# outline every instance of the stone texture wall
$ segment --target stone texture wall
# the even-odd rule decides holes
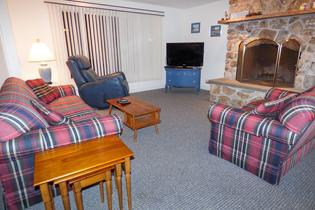
[[[267,38],[279,42],[292,38],[300,42],[302,49],[301,54],[301,58],[298,63],[298,70],[295,82],[295,88],[302,89],[307,89],[315,84],[315,14],[310,15],[296,16],[291,17],[279,18],[260,20],[229,24],[225,74],[225,78],[230,79],[235,79],[236,77],[238,50],[239,44],[244,40],[249,40],[257,38]],[[230,11],[242,11],[253,7],[258,11],[262,11],[263,14],[272,13],[278,11],[285,11],[294,8],[299,7],[300,4],[306,1],[298,0],[297,1],[291,0],[230,0]]]
[[[211,84],[210,87],[210,101],[213,102],[223,103],[224,104],[235,107],[240,107],[252,101],[256,100],[263,99],[265,95],[265,92],[258,91],[228,86],[220,84]]]

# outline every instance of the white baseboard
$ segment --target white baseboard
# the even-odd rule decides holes
[[[137,82],[129,83],[130,94],[131,93],[146,91],[158,89],[164,88],[165,86],[165,82],[161,80],[157,80],[153,81]]]

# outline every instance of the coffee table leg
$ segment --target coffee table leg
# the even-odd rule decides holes
[[[107,170],[105,173],[106,189],[107,195],[108,209],[111,210],[112,210],[112,186],[111,179],[112,177],[111,170]]]
[[[138,133],[138,132],[135,128],[134,133],[134,143],[137,143]]]
[[[112,112],[112,105],[110,103],[109,110],[109,114],[113,113]]]
[[[122,172],[121,164],[117,164],[116,166],[115,164],[115,175],[116,183],[118,194],[119,206],[120,210],[124,209],[123,208],[122,191],[122,184],[121,180]]]
[[[68,192],[67,183],[65,182],[63,182],[59,184],[59,186],[63,202],[64,208],[65,210],[69,210],[71,209],[69,199]]]
[[[47,210],[53,210],[55,209],[51,191],[50,186],[49,187],[48,183],[47,183],[40,185],[41,195],[44,202],[45,208]]]
[[[160,135],[159,134],[159,129],[157,125],[155,125],[155,128],[156,134]]]
[[[125,158],[125,172],[126,186],[127,190],[128,204],[128,209],[130,210],[132,209],[132,205],[131,188],[131,179],[130,175],[131,173],[130,158]]]

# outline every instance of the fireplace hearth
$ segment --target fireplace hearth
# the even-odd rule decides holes
[[[300,55],[300,43],[293,39],[289,39],[281,43],[278,43],[269,39],[258,38],[250,41],[246,40],[242,41],[239,46],[236,78],[239,82],[248,83],[277,87],[294,87],[295,76],[297,69],[297,65]]]

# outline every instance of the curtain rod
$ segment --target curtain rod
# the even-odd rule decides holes
[[[151,15],[158,16],[164,16],[164,11],[153,10],[145,9],[130,7],[121,6],[105,4],[89,2],[76,0],[62,0],[64,1],[68,1],[69,3],[64,2],[52,1],[47,0],[43,2],[49,4],[65,5],[66,6],[74,6],[84,8],[100,9],[107,10],[122,12],[132,13],[141,14]],[[80,3],[86,5],[79,5]],[[89,6],[91,5],[97,5],[95,6]],[[105,8],[107,7],[113,7],[111,8]],[[72,3],[72,4],[70,3],[71,1]],[[119,9],[114,9],[117,8]]]

